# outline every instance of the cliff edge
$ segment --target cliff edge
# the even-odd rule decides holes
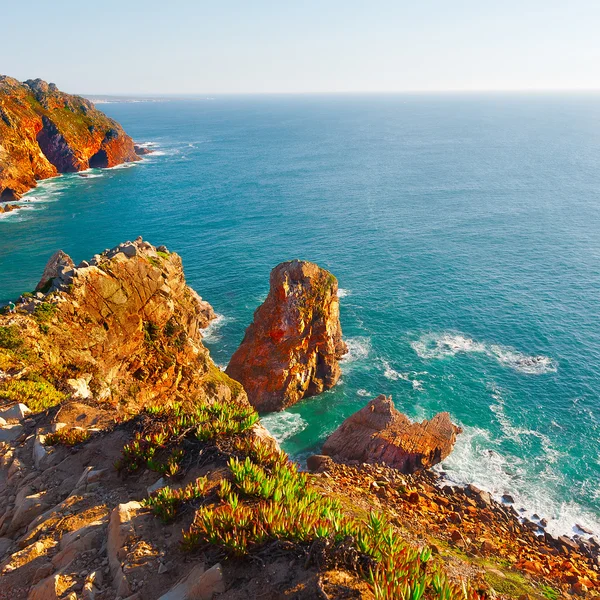
[[[0,76],[0,201],[10,201],[18,199],[23,193],[36,186],[36,181],[55,176],[60,173],[78,172],[93,167],[111,167],[126,162],[138,160],[132,140],[118,123],[101,112],[87,99],[62,92],[53,84],[38,79],[21,82],[7,76]]]

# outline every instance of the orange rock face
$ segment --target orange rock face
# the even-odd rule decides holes
[[[92,167],[111,167],[124,162],[139,160],[131,138],[125,134],[120,125],[95,108],[91,102],[81,97],[60,92],[55,85],[39,80],[29,80],[23,83],[6,76],[0,76],[0,201],[14,200],[36,185],[36,180],[44,179],[63,173],[80,171]]]
[[[248,327],[242,343],[231,359],[226,371],[229,376],[243,384],[251,404],[260,411],[279,411],[306,397],[316,395],[335,385],[341,373],[338,361],[347,350],[343,341],[339,317],[338,281],[331,273],[310,262],[295,260],[278,265],[271,271],[270,289],[267,299],[255,312],[253,323]]]
[[[362,462],[383,462],[405,473],[412,473],[418,470],[428,468],[438,463],[449,455],[455,443],[457,434],[461,432],[460,428],[452,424],[448,413],[439,413],[430,420],[419,423],[413,423],[404,415],[396,410],[390,397],[380,395],[343,422],[340,426],[326,441],[323,447],[323,453],[341,461],[354,460]]]

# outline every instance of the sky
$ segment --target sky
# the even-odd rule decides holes
[[[31,0],[27,2],[2,1],[2,49],[0,53],[0,73],[22,80],[39,77],[55,83],[66,92],[93,94],[158,94],[299,93],[511,90],[600,90],[600,0],[365,0],[143,0],[107,0],[91,3],[56,0]]]

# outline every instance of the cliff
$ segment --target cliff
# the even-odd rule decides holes
[[[599,597],[598,544],[592,537],[573,539],[540,535],[539,525],[522,521],[511,506],[499,504],[479,489],[443,487],[427,470],[408,475],[381,464],[343,464],[321,456],[314,475],[298,470],[263,428],[242,387],[215,366],[202,342],[202,330],[214,316],[212,308],[186,285],[179,256],[138,238],[77,264],[60,251],[50,259],[36,290],[19,298],[16,312],[0,315],[0,600],[124,600],[361,599],[485,600]]]
[[[335,276],[311,262],[295,260],[277,265],[271,272],[269,293],[265,301],[255,312],[253,323],[247,328],[243,341],[232,357],[226,370],[227,374],[244,385],[253,406],[260,411],[278,411],[292,405],[303,398],[316,395],[334,386],[341,374],[338,361],[347,351],[343,341],[339,315],[338,285]]]
[[[0,76],[0,202],[18,199],[23,193],[36,186],[36,181],[52,177],[60,173],[76,172],[92,167],[111,167],[121,163],[138,160],[131,137],[127,136],[120,125],[95,108],[91,102],[81,97],[67,94],[58,90],[54,84],[49,84],[39,79],[22,82],[6,76]]]

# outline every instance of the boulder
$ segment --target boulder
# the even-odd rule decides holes
[[[318,394],[334,386],[339,378],[341,373],[338,361],[347,351],[342,335],[339,314],[338,283],[332,274],[313,263],[296,260],[277,265],[271,272],[269,293],[265,301],[255,312],[253,322],[247,329],[242,343],[232,357],[226,370],[228,375],[242,384],[252,405],[260,411],[280,411],[304,398]]]
[[[426,469],[438,463],[449,455],[461,429],[452,423],[448,413],[439,413],[430,420],[419,423],[413,423],[404,415],[396,410],[390,396],[380,395],[344,421],[336,431],[328,438],[323,446],[323,453],[340,461],[354,460],[373,463],[382,462],[407,474],[422,469]]]
[[[6,421],[20,421],[24,420],[31,411],[25,404],[19,403],[13,405],[7,409],[0,411],[0,417]]]
[[[47,263],[40,280],[35,289],[37,291],[43,291],[53,279],[58,277],[69,270],[73,269],[74,264],[71,258],[61,250],[54,253]]]
[[[165,594],[158,599],[161,600],[212,600],[215,594],[224,592],[225,590],[221,565],[218,563],[206,571],[204,565],[200,564],[193,568],[185,579],[179,583]]]

